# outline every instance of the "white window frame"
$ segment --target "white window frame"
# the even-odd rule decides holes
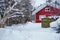
[[[48,7],[49,8],[45,8],[45,12],[50,12],[50,8]],[[48,11],[48,9],[49,9],[49,10]]]

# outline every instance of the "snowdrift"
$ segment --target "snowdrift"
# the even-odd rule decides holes
[[[52,27],[59,28],[60,24],[60,18],[55,21],[50,23],[50,27]]]
[[[9,27],[4,28],[0,28],[0,40],[60,40],[60,35],[59,37],[60,34],[55,33],[52,29],[48,28],[41,28],[41,23],[37,23],[39,24],[35,23],[27,22],[26,24],[22,25],[23,24],[13,25]]]

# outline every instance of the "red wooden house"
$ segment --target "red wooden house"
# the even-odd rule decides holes
[[[44,4],[40,5],[40,7],[35,10],[32,14],[33,15],[35,15],[35,21],[36,23],[40,23],[42,20],[40,19],[45,18],[50,18],[54,16],[56,17],[60,15],[59,8],[58,10],[59,6],[54,4],[55,3],[51,3],[49,4]]]

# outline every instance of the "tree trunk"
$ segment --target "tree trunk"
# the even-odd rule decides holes
[[[3,28],[8,17],[6,15],[4,18],[3,17],[1,21],[0,19],[0,28]]]
[[[6,20],[9,18],[7,17],[9,17],[13,14],[7,14],[7,15],[3,17],[0,21],[0,28],[4,28]]]

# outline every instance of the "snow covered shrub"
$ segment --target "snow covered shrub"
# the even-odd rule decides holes
[[[60,33],[60,18],[58,19],[57,20],[57,25],[58,25],[57,29],[57,33]]]
[[[55,21],[50,23],[50,27],[57,31],[57,33],[60,33],[60,18],[59,18]]]

